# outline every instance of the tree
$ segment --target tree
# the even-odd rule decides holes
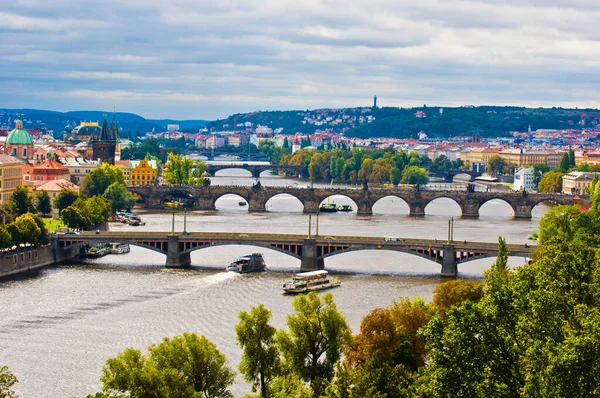
[[[586,213],[582,213],[576,205],[563,205],[554,207],[543,216],[539,223],[540,231],[538,237],[539,244],[544,244],[563,241],[568,242],[579,239],[587,241],[589,245],[597,244],[597,236],[599,232],[597,223],[593,221],[590,214]]]
[[[32,214],[24,214],[18,217],[17,217],[14,223],[19,233],[21,243],[28,243],[34,245],[40,244],[40,238],[42,234],[42,230],[38,226],[35,220],[32,216]]]
[[[37,201],[36,206],[36,210],[40,213],[44,215],[50,214],[52,210],[51,203],[51,199],[47,191],[39,191],[36,195],[36,199]]]
[[[32,218],[35,222],[37,226],[40,230],[40,234],[38,240],[38,244],[43,245],[45,245],[49,243],[49,239],[48,232],[46,225],[43,219],[38,216],[37,214],[31,213],[30,214]]]
[[[58,210],[60,215],[62,210],[70,206],[77,200],[79,196],[77,192],[73,191],[63,188],[57,196],[55,202],[55,206]]]
[[[159,344],[148,347],[149,352],[146,357],[139,351],[132,348],[127,349],[116,357],[108,359],[101,375],[102,390],[107,393],[128,394],[133,397],[195,397],[216,398],[233,396],[228,389],[234,378],[234,373],[227,365],[225,356],[217,349],[215,344],[204,337],[193,333],[186,333],[171,338],[166,338]]]
[[[166,174],[166,183],[177,185],[202,185],[203,175],[206,170],[206,164],[202,162],[193,160],[181,154],[169,153],[169,161],[165,164]]]
[[[97,195],[87,199],[81,198],[77,199],[72,205],[62,210],[60,214],[62,221],[70,228],[88,229],[102,224],[106,222],[111,213],[111,203],[106,200],[103,196]]]
[[[111,205],[112,213],[115,213],[120,210],[125,210],[130,211],[135,204],[135,200],[132,195],[127,189],[125,185],[117,182],[115,182],[108,187],[104,192],[103,197],[109,201]]]
[[[557,166],[556,170],[561,172],[563,173],[567,173],[570,169],[575,167],[575,155],[573,149],[570,148],[568,152],[563,153],[563,156],[562,156],[558,166]]]
[[[283,358],[284,366],[310,384],[316,397],[320,395],[323,386],[323,382],[332,379],[335,365],[340,358],[343,346],[350,340],[350,330],[344,317],[338,310],[333,300],[333,296],[330,292],[321,297],[314,292],[311,292],[307,295],[300,295],[293,300],[294,314],[287,317],[288,332],[281,330],[276,334],[276,340]]]
[[[486,171],[491,174],[493,175],[497,175],[502,173],[505,169],[507,165],[506,160],[505,160],[501,157],[498,155],[493,155],[488,161],[486,167]]]
[[[15,398],[17,397],[16,393],[11,389],[18,381],[17,379],[10,371],[7,366],[0,366],[0,398]]]
[[[103,195],[107,188],[112,184],[116,182],[125,185],[125,177],[123,171],[117,166],[115,166],[105,163],[98,168],[90,172],[83,182],[81,189],[81,195],[85,197],[92,197],[98,195]]]
[[[397,185],[401,182],[402,178],[402,172],[399,168],[392,166],[390,169],[390,181],[393,185]]]
[[[32,211],[35,209],[32,198],[29,194],[28,188],[21,186],[17,186],[13,191],[10,196],[8,202],[8,206],[11,211],[15,217],[19,216]]]
[[[542,176],[540,181],[538,185],[538,191],[541,193],[558,193],[562,191],[562,181],[563,173],[556,171],[551,171],[546,173]]]
[[[460,306],[465,301],[469,301],[478,302],[481,298],[483,294],[483,284],[474,281],[454,280],[450,280],[442,283],[436,286],[432,303],[433,307],[441,314],[444,315],[452,308]]]
[[[406,184],[416,185],[418,186],[427,184],[429,182],[429,178],[428,174],[426,170],[417,166],[410,166],[405,168],[402,174],[402,182]]]
[[[533,177],[535,186],[538,187],[540,181],[543,175],[544,174],[550,171],[549,165],[545,164],[539,164],[533,166],[534,170]]]
[[[7,226],[3,224],[0,224],[0,250],[4,250],[5,249],[10,248],[13,246],[13,242],[12,237],[8,231]]]
[[[252,382],[254,392],[258,386],[261,392],[261,397],[266,398],[268,395],[268,389],[270,383],[278,373],[279,363],[279,354],[275,344],[274,337],[276,333],[276,329],[268,323],[271,317],[271,312],[261,304],[251,309],[250,313],[242,311],[238,316],[240,321],[235,328],[238,343],[243,349],[242,359],[238,369],[244,376],[247,382]]]

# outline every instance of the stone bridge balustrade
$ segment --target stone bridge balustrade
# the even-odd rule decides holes
[[[402,199],[407,203],[412,216],[421,216],[425,214],[425,207],[432,201],[439,198],[448,198],[454,200],[459,206],[464,217],[478,217],[481,206],[487,202],[496,199],[503,200],[511,206],[514,218],[531,218],[531,211],[539,203],[543,201],[550,201],[556,204],[573,204],[573,195],[509,192],[473,192],[452,190],[446,191],[405,189],[361,189],[339,188],[299,188],[252,186],[180,186],[162,185],[160,186],[139,186],[129,187],[130,191],[140,196],[146,208],[163,208],[163,201],[171,195],[183,195],[192,199],[194,207],[199,210],[214,210],[216,200],[226,194],[235,194],[245,199],[249,204],[249,211],[265,212],[268,199],[280,194],[288,194],[294,196],[303,204],[305,213],[316,213],[322,201],[333,195],[343,195],[353,200],[356,204],[358,215],[370,215],[374,204],[379,200],[389,196]],[[582,197],[582,203],[589,203],[589,197]]]

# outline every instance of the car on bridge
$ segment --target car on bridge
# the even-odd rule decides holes
[[[331,236],[326,236],[322,239],[327,240],[334,240],[337,239]]]
[[[399,241],[402,240],[398,237],[394,237],[386,236],[382,239],[385,241]]]

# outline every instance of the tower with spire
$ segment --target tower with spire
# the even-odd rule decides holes
[[[115,156],[118,138],[118,131],[116,119],[116,114],[114,114],[110,129],[109,130],[106,118],[104,119],[99,137],[97,138],[92,138],[93,160],[99,160],[100,164],[107,163],[114,165],[115,161]]]

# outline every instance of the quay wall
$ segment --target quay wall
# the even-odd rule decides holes
[[[0,252],[0,279],[24,274],[37,269],[55,264],[78,257],[79,253],[79,244],[65,249],[61,249],[52,241],[50,245],[32,247],[15,250]]]

